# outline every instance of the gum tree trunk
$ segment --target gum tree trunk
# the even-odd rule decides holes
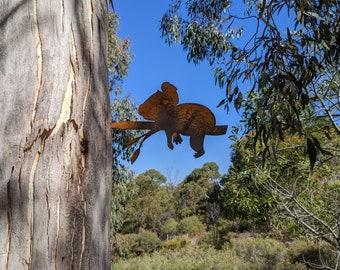
[[[110,269],[110,251],[109,236],[110,232],[111,176],[112,157],[111,146],[110,113],[106,59],[107,53],[107,4],[105,0],[1,0],[0,5],[0,201],[0,269]]]

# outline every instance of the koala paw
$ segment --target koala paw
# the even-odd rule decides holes
[[[173,142],[175,142],[177,144],[181,144],[183,140],[179,133],[173,133]]]
[[[205,152],[203,149],[199,151],[194,154],[194,157],[197,158],[202,156],[202,154],[203,156]]]
[[[168,142],[168,146],[172,151],[174,149],[174,145],[170,142]]]

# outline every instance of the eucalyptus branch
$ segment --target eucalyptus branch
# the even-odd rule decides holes
[[[336,229],[331,227],[328,223],[323,220],[309,210],[307,208],[297,197],[295,190],[296,190],[296,185],[298,178],[295,179],[295,183],[291,189],[286,188],[284,187],[268,173],[264,173],[262,169],[256,166],[258,173],[261,174],[268,179],[267,184],[268,190],[271,192],[275,191],[279,193],[283,200],[281,205],[292,218],[293,218],[300,224],[314,235],[330,244],[338,250],[340,250],[340,238],[339,233]],[[307,220],[310,219],[323,227],[328,233],[331,237],[327,236],[325,233],[321,233],[318,229],[314,228],[310,222]],[[298,207],[296,209],[294,205]]]
[[[307,209],[304,204],[299,201],[296,197],[291,198],[299,208],[309,217],[316,221],[319,224],[323,226],[336,241],[335,242],[330,239],[330,238],[325,236],[325,235],[320,233],[305,221],[301,221],[304,226],[312,231],[315,235],[319,235],[322,239],[328,242],[338,249],[340,248],[340,241],[339,234],[336,233],[328,223],[318,217]],[[298,212],[295,218],[299,218]]]

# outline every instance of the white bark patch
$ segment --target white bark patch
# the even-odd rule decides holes
[[[35,28],[37,47],[36,49],[37,53],[37,87],[35,91],[34,103],[34,107],[31,119],[31,125],[33,125],[35,118],[37,102],[39,97],[42,81],[42,69],[43,65],[42,50],[42,44],[40,34],[39,25],[37,15],[37,0],[35,0],[34,2],[33,0],[34,6],[33,19]]]
[[[60,115],[54,128],[51,134],[51,135],[55,135],[58,131],[62,125],[64,123],[68,123],[66,122],[70,119],[72,108],[72,98],[73,92],[74,72],[73,67],[71,64],[69,79],[62,106],[62,109]]]
[[[94,11],[92,0],[88,0],[88,6],[89,16],[89,20],[91,27],[91,31],[89,31],[90,35],[91,45],[91,50],[92,54],[94,52],[93,35],[93,9]]]

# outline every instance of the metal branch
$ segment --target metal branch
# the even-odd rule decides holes
[[[138,130],[160,130],[163,128],[160,128],[158,124],[156,122],[142,121],[132,121],[130,122],[112,122],[111,124],[111,128],[115,129],[126,130],[131,130],[129,129]],[[216,127],[210,132],[206,133],[206,135],[224,135],[226,132],[228,126],[226,125],[222,125],[218,126],[214,126]]]

